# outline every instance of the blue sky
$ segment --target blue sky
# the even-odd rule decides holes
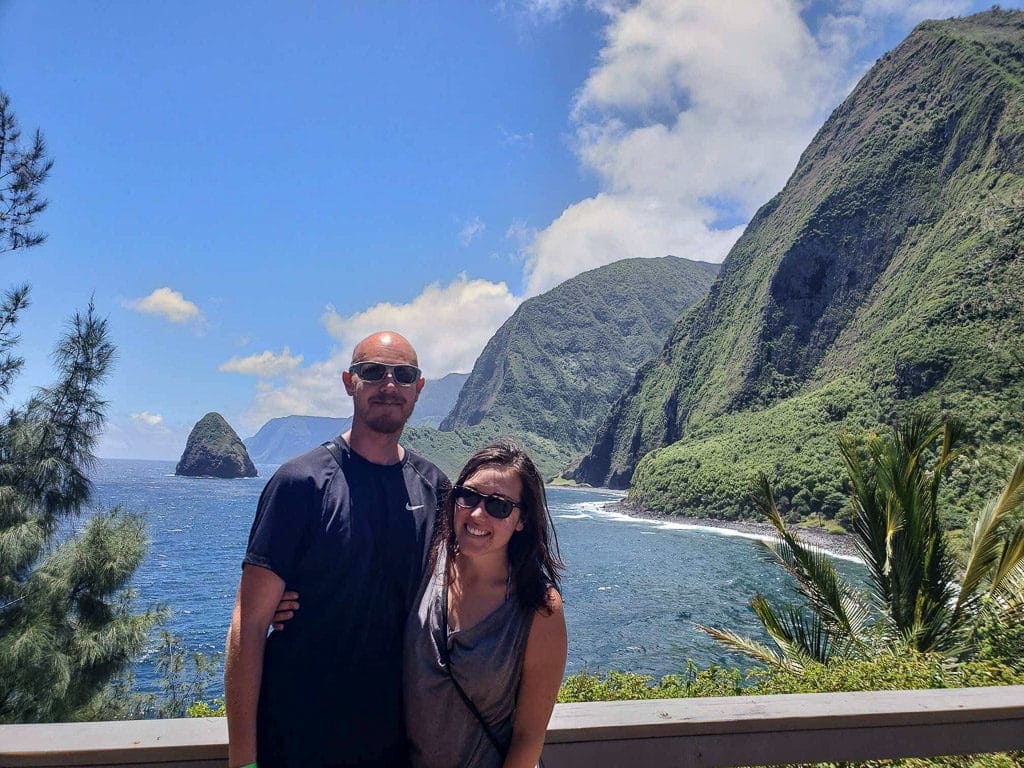
[[[0,81],[25,132],[41,128],[56,164],[44,191],[51,203],[39,223],[50,239],[37,249],[0,256],[3,289],[26,281],[34,301],[22,322],[22,352],[28,362],[11,401],[51,379],[48,354],[66,317],[92,299],[108,319],[119,357],[104,392],[111,405],[100,455],[176,458],[194,421],[217,409],[246,437],[270,417],[292,414],[345,415],[351,411],[338,381],[354,342],[376,327],[395,327],[414,340],[428,377],[469,368],[489,337],[522,301],[580,272],[620,258],[667,254],[720,262],[754,211],[781,187],[813,133],[880,53],[896,44],[920,19],[971,13],[991,4],[964,0],[804,0],[584,2],[561,0],[442,3],[179,3],[0,0]]]

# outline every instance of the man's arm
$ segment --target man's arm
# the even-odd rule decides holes
[[[247,765],[256,761],[257,750],[256,729],[257,708],[263,668],[263,662],[267,633],[276,608],[284,592],[285,583],[274,571],[251,565],[244,565],[227,640],[225,663],[225,699],[227,716],[229,749],[228,764],[231,768]]]

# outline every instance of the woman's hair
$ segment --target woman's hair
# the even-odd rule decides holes
[[[510,469],[516,472],[523,488],[519,509],[523,530],[514,532],[508,544],[508,553],[512,577],[515,581],[517,599],[523,607],[536,609],[547,606],[548,587],[559,587],[559,573],[565,568],[560,556],[557,539],[547,506],[544,483],[530,456],[513,440],[501,439],[479,450],[469,459],[456,480],[455,486],[461,486],[470,477],[482,468]],[[450,489],[442,503],[442,513],[438,522],[431,558],[431,566],[435,565],[440,548],[445,546],[449,568],[456,560],[456,537],[454,527],[455,494]]]

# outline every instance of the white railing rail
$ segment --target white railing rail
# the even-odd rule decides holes
[[[734,766],[932,756],[1024,750],[1024,685],[984,688],[658,700],[557,705],[548,731],[544,757],[546,768],[574,768],[672,766]],[[141,768],[194,768],[226,765],[226,727],[223,718],[0,726],[0,766],[135,766]]]

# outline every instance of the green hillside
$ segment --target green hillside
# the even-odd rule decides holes
[[[776,473],[781,482],[776,488],[798,514],[836,515],[843,504],[834,438],[840,429],[865,429],[922,406],[943,410],[967,421],[973,446],[985,448],[994,463],[1024,442],[1024,29],[1024,13],[995,10],[964,19],[922,23],[902,44],[879,60],[816,135],[784,189],[758,212],[727,258],[706,299],[679,320],[661,354],[631,381],[575,475],[579,481],[623,487],[633,483],[632,500],[663,511],[731,517],[745,513],[746,484],[758,469]],[[976,466],[972,488],[986,486],[987,467]],[[962,509],[969,503],[966,480],[960,484]]]
[[[719,266],[669,256],[655,259],[628,259],[585,272],[522,304],[488,342],[463,386],[456,403],[436,434],[430,429],[407,430],[407,440],[442,465],[459,466],[472,450],[499,435],[513,435],[530,447],[547,478],[557,474],[589,447],[615,399],[637,370],[661,348],[677,315],[705,295]]]
[[[528,432],[507,430],[492,422],[486,422],[472,427],[449,431],[442,431],[429,427],[407,427],[403,432],[402,443],[425,456],[438,466],[453,480],[473,452],[501,437],[513,437],[527,449],[545,479],[555,477],[565,464],[563,449],[555,443]]]

